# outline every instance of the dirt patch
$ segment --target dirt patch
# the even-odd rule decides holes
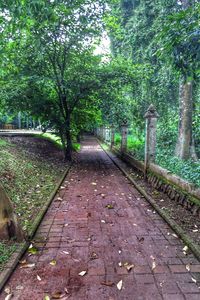
[[[154,199],[159,207],[168,214],[170,218],[174,220],[178,225],[182,227],[187,234],[194,240],[194,242],[200,245],[200,221],[197,217],[192,215],[192,213],[176,202],[172,200],[164,193],[154,188],[148,183],[144,180],[143,175],[143,174],[136,169],[135,168],[131,168],[127,165],[129,172],[136,182],[138,184]]]

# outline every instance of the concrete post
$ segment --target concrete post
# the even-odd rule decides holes
[[[147,171],[150,163],[151,163],[155,162],[156,148],[156,136],[157,120],[159,116],[156,110],[152,104],[151,104],[148,109],[144,116],[144,117],[146,120],[146,129],[145,148],[145,165],[144,174],[145,180],[147,177]]]
[[[105,130],[105,141],[108,142],[109,142],[110,138],[110,128],[106,127]]]
[[[101,133],[101,137],[102,141],[105,141],[106,135],[106,129],[103,125],[102,127],[101,131],[102,129]]]
[[[115,127],[112,125],[110,129],[111,131],[111,147],[110,145],[111,149],[114,147],[115,141]]]
[[[127,124],[123,124],[121,127],[121,151],[122,153],[126,152],[127,148],[127,140],[128,132],[128,128]]]
[[[103,140],[103,126],[101,126],[100,129],[100,139]]]

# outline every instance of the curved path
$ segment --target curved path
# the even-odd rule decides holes
[[[35,255],[26,254],[23,259],[32,265],[28,268],[26,264],[19,264],[8,284],[12,289],[13,295],[12,299],[26,300],[30,299],[39,300],[45,299],[47,295],[52,299],[68,299],[81,300],[86,299],[105,300],[138,300],[149,299],[180,300],[184,299],[193,300],[200,299],[200,264],[192,254],[184,255],[183,250],[184,245],[161,218],[131,185],[99,146],[94,138],[87,138],[84,143],[76,162],[63,184],[59,193],[55,198],[39,228],[34,240],[34,244],[40,251]],[[0,300],[5,299],[5,294],[0,294]]]

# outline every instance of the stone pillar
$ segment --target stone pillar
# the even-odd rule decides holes
[[[156,134],[157,120],[159,116],[156,110],[153,105],[150,105],[144,117],[146,120],[146,129],[145,148],[145,167],[144,174],[145,180],[147,177],[147,171],[150,164],[151,163],[155,162],[156,148]]]
[[[123,153],[127,151],[127,140],[128,132],[128,128],[127,124],[123,124],[121,127],[121,152]]]
[[[18,129],[21,129],[21,112],[18,112]]]
[[[110,138],[110,128],[106,127],[105,130],[105,141],[108,142],[109,142]]]
[[[112,125],[110,129],[111,131],[111,147],[110,145],[111,149],[114,147],[115,141],[115,127]]]
[[[100,129],[100,139],[103,140],[103,126],[101,126]]]

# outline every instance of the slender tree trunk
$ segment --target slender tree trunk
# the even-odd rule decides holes
[[[13,206],[9,198],[5,192],[2,186],[0,184],[0,240],[8,240],[12,238],[16,239],[18,241],[22,241],[23,239],[23,235],[16,216],[13,210]]]
[[[72,159],[72,140],[71,133],[70,128],[71,130],[70,114],[68,112],[66,120],[66,138],[67,146],[65,152],[65,160],[67,160],[71,161]]]
[[[192,88],[193,82],[191,81],[187,81],[182,79],[180,83],[179,100],[179,121],[178,138],[176,146],[175,155],[182,159],[196,158],[196,156],[194,147],[194,143],[192,135],[192,117],[193,109]]]

